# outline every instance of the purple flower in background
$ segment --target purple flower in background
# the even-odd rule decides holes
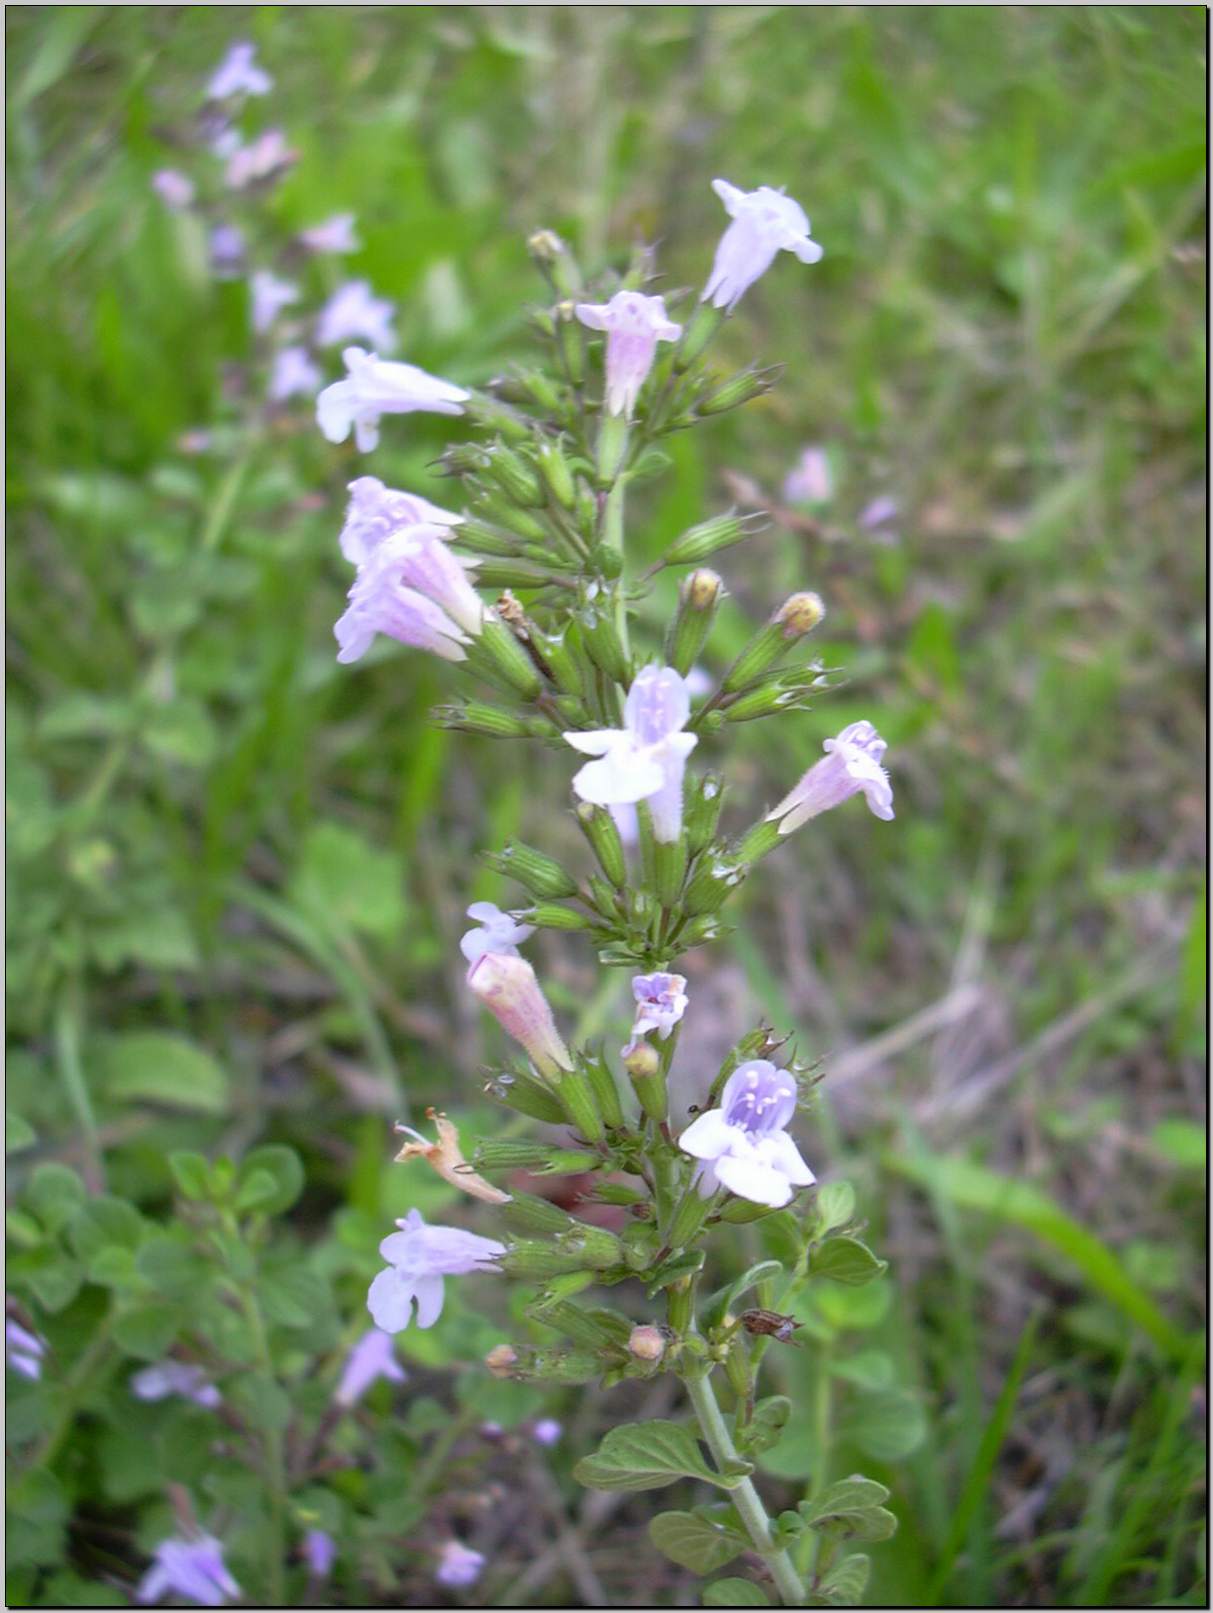
[[[192,181],[185,175],[176,170],[162,169],[154,174],[151,182],[153,190],[171,211],[183,211],[189,207],[195,197],[195,187]]]
[[[308,1529],[302,1543],[302,1552],[310,1573],[315,1579],[326,1579],[331,1572],[336,1556],[336,1544],[333,1538],[324,1531],[317,1529]]]
[[[900,507],[895,499],[887,495],[881,495],[870,501],[865,507],[858,517],[859,525],[868,531],[888,524],[895,520],[900,512]]]
[[[319,346],[332,346],[356,340],[366,341],[374,351],[389,351],[396,346],[396,336],[391,323],[395,312],[394,305],[389,301],[375,296],[367,280],[355,280],[340,286],[325,303],[317,319],[315,339]]]
[[[496,1261],[505,1251],[503,1244],[457,1228],[427,1226],[418,1209],[396,1223],[399,1230],[381,1241],[378,1252],[390,1264],[371,1282],[367,1304],[376,1325],[386,1333],[396,1333],[410,1326],[415,1303],[417,1327],[427,1329],[438,1320],[443,1306],[445,1277],[485,1270],[497,1270]]]
[[[782,490],[783,498],[790,503],[824,504],[832,497],[833,483],[828,455],[823,447],[811,445],[804,448],[795,466],[785,479]]]
[[[656,840],[665,844],[677,840],[681,832],[683,775],[687,758],[697,743],[697,736],[682,731],[690,715],[690,700],[685,681],[675,669],[651,665],[637,674],[625,702],[623,730],[565,731],[563,738],[577,750],[600,759],[584,765],[573,779],[573,790],[583,800],[607,806],[648,801]]]
[[[811,239],[809,221],[797,203],[782,192],[764,186],[749,194],[722,179],[716,179],[711,184],[732,219],[717,247],[712,272],[700,301],[710,300],[715,307],[732,311],[748,288],[764,274],[780,249],[790,250],[805,264],[814,264],[823,257],[823,248]]]
[[[7,1363],[14,1371],[31,1380],[41,1379],[43,1359],[47,1350],[43,1341],[9,1317],[5,1323],[5,1347]]]
[[[305,348],[300,346],[288,346],[278,351],[274,356],[268,390],[271,401],[282,402],[294,396],[315,396],[324,377]]]
[[[590,328],[606,332],[606,400],[609,413],[631,416],[641,388],[652,367],[658,341],[674,341],[681,335],[681,326],[668,319],[662,296],[647,296],[631,291],[619,291],[604,305],[577,303],[576,313],[580,322]]]
[[[227,159],[225,182],[231,189],[242,189],[256,182],[267,178],[292,165],[297,159],[298,153],[288,146],[283,132],[279,129],[271,129],[264,132],[248,145],[237,146]]]
[[[240,230],[230,225],[218,225],[211,231],[209,242],[211,266],[216,278],[229,279],[236,277],[243,268],[245,253],[244,237]]]
[[[343,254],[359,251],[360,245],[354,234],[355,214],[343,213],[334,216],[317,225],[300,232],[299,240],[310,250],[319,253]]]
[[[465,660],[466,636],[436,600],[403,581],[408,565],[402,555],[396,538],[383,543],[360,569],[348,595],[349,605],[333,628],[339,644],[338,661],[347,664],[362,658],[378,632],[451,661]],[[467,611],[470,620],[471,600],[478,611],[482,608],[458,560],[436,539],[451,565],[458,570],[462,588],[468,591]],[[410,576],[427,570],[423,556],[409,572]],[[430,561],[437,551],[430,550]],[[428,568],[436,574],[439,567]]]
[[[221,1404],[221,1396],[218,1389],[207,1380],[201,1368],[191,1364],[171,1360],[145,1367],[130,1378],[130,1389],[137,1398],[146,1401],[156,1401],[178,1395],[206,1408],[213,1408]]]
[[[240,1588],[224,1566],[221,1543],[213,1537],[205,1535],[193,1540],[167,1539],[156,1548],[153,1564],[141,1580],[136,1592],[136,1600],[143,1605],[162,1604],[167,1596],[174,1595],[195,1606],[218,1607],[225,1605],[228,1599],[241,1596]]]
[[[699,1116],[679,1137],[679,1148],[700,1161],[695,1180],[700,1196],[710,1197],[721,1185],[740,1197],[776,1208],[787,1205],[796,1187],[809,1185],[816,1179],[785,1130],[796,1109],[796,1087],[792,1078],[766,1060],[743,1063],[729,1078],[722,1092],[720,1106]]]
[[[887,773],[880,763],[887,746],[872,724],[865,720],[846,726],[837,737],[824,741],[825,758],[809,768],[794,788],[767,816],[766,821],[780,820],[779,835],[789,834],[811,818],[840,804],[862,789],[872,814],[885,821],[894,819],[892,790]]]
[[[380,1377],[397,1384],[407,1380],[407,1374],[396,1359],[391,1336],[378,1328],[373,1328],[364,1333],[350,1351],[334,1396],[336,1405],[347,1409],[356,1403]]]
[[[538,1445],[549,1448],[555,1446],[562,1436],[563,1430],[560,1422],[550,1418],[545,1418],[537,1421],[532,1427],[532,1437]]]
[[[439,1564],[435,1576],[438,1583],[449,1588],[465,1588],[475,1583],[484,1568],[485,1556],[452,1539],[444,1544],[439,1550]]]
[[[352,428],[359,451],[370,452],[379,441],[378,423],[381,415],[422,411],[458,416],[469,393],[410,364],[383,360],[357,347],[347,347],[343,354],[348,376],[326,387],[317,398],[317,419],[324,436],[333,443],[345,441]]]
[[[654,974],[633,976],[632,987],[637,1009],[632,1035],[634,1039],[655,1029],[663,1040],[668,1038],[685,1013],[689,1000],[685,990],[686,978],[678,974],[659,972]]]
[[[467,978],[470,988],[508,1033],[526,1050],[540,1073],[552,1075],[559,1069],[568,1070],[574,1068],[568,1050],[558,1032],[551,1009],[530,963],[519,956],[486,951],[470,967]]]
[[[208,84],[207,97],[211,100],[223,100],[240,94],[257,96],[267,94],[272,87],[273,80],[254,63],[255,48],[252,43],[241,41],[232,45]]]
[[[470,965],[475,963],[486,953],[518,957],[518,943],[529,938],[535,932],[532,926],[517,923],[511,915],[504,913],[492,902],[476,902],[467,909],[467,916],[475,920],[478,927],[466,932],[460,942],[461,952]]]
[[[419,496],[389,488],[376,477],[362,476],[347,484],[351,496],[340,538],[341,550],[346,559],[356,566],[363,566],[384,540],[401,528],[421,524],[449,528],[462,523],[465,518],[442,509]]]
[[[269,329],[283,309],[299,299],[298,287],[292,283],[279,278],[269,271],[259,270],[253,274],[250,284],[251,294],[251,323],[255,332],[263,333]]]

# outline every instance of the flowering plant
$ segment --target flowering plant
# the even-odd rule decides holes
[[[697,1006],[678,963],[688,951],[725,934],[724,908],[758,861],[807,820],[861,792],[877,818],[894,817],[882,739],[869,721],[849,723],[771,812],[739,834],[722,831],[723,776],[688,765],[733,726],[806,706],[827,681],[821,665],[795,653],[825,614],[817,594],[795,593],[753,635],[717,684],[692,677],[725,590],[706,560],[746,538],[755,523],[729,511],[687,531],[639,576],[627,540],[627,493],[666,464],[660,441],[766,392],[772,373],[754,367],[721,380],[705,357],[724,320],[783,248],[810,264],[823,255],[795,201],[764,186],[749,194],[720,179],[713,185],[731,217],[697,307],[650,293],[651,256],[638,251],[627,273],[586,282],[567,245],[548,230],[529,241],[550,297],[533,315],[548,361],[470,389],[354,347],[345,350],[346,375],[319,393],[316,417],[327,439],[374,450],[384,415],[425,411],[463,418],[480,436],[451,446],[439,465],[463,490],[458,516],[362,473],[354,479],[340,547],[356,571],[336,631],[341,662],[358,661],[382,635],[454,663],[487,691],[460,694],[438,714],[447,728],[585,758],[569,778],[573,809],[590,857],[575,871],[535,847],[513,843],[489,857],[524,893],[510,912],[478,901],[462,943],[469,989],[522,1053],[488,1071],[486,1092],[543,1131],[463,1144],[450,1120],[436,1114],[437,1142],[411,1130],[398,1159],[423,1161],[485,1206],[491,1234],[425,1223],[416,1210],[379,1247],[387,1265],[370,1286],[368,1309],[384,1334],[433,1326],[443,1308],[445,1278],[490,1271],[529,1283],[528,1334],[495,1346],[485,1363],[495,1377],[607,1385],[669,1373],[682,1380],[696,1421],[636,1421],[613,1428],[574,1471],[587,1487],[652,1490],[689,1475],[717,1488],[718,1505],[653,1517],[652,1541],[676,1561],[705,1573],[745,1554],[785,1604],[853,1602],[863,1590],[867,1558],[840,1553],[847,1539],[880,1540],[896,1527],[883,1486],[855,1474],[772,1520],[754,1483],[755,1458],[775,1446],[793,1408],[783,1396],[761,1396],[760,1369],[769,1345],[797,1346],[798,1318],[787,1309],[806,1280],[862,1285],[885,1270],[853,1225],[853,1196],[843,1186],[821,1191],[790,1130],[817,1079],[764,1024],[738,1042],[687,1113],[671,1102],[669,1084],[682,1026]],[[543,929],[584,937],[604,968],[629,972],[635,1020],[618,1056],[567,1041],[523,947]],[[720,1284],[719,1250],[729,1227],[783,1216],[786,1258],[762,1261]],[[659,640],[635,629],[655,576],[665,568],[686,568],[674,613]],[[520,1170],[584,1182],[567,1207],[516,1186]],[[470,1582],[480,1565],[456,1542],[438,1576],[448,1587]],[[616,1306],[587,1301],[593,1288],[618,1291]],[[617,1231],[583,1213],[613,1206]]]

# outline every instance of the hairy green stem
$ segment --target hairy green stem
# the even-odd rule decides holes
[[[744,1523],[754,1545],[765,1561],[784,1605],[798,1607],[805,1604],[804,1588],[787,1552],[776,1547],[772,1540],[768,1515],[763,1502],[751,1480],[745,1477],[730,1493],[733,1504]],[[708,1373],[687,1382],[688,1393],[705,1440],[719,1468],[737,1459],[737,1453],[720,1409]]]
[[[263,1431],[266,1477],[269,1500],[269,1521],[267,1555],[267,1599],[270,1605],[284,1606],[283,1564],[286,1546],[285,1527],[287,1480],[284,1446],[281,1429],[268,1425]],[[252,1335],[259,1370],[269,1387],[276,1381],[264,1317],[255,1290],[241,1284],[240,1293],[242,1307]]]

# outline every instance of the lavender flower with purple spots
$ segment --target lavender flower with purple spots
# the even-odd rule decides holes
[[[663,297],[623,290],[618,292],[604,305],[577,303],[576,308],[577,319],[589,328],[606,332],[606,402],[609,413],[631,417],[641,388],[653,365],[658,341],[675,341],[681,334],[682,327],[667,318]]]
[[[779,835],[787,835],[811,818],[840,804],[862,790],[872,814],[885,821],[894,819],[892,788],[885,770],[880,764],[887,745],[872,724],[865,720],[846,726],[836,738],[824,741],[825,758],[809,768],[794,788],[767,816],[767,822],[779,820]]]
[[[726,1081],[719,1106],[700,1115],[679,1137],[679,1148],[700,1161],[694,1181],[701,1196],[709,1197],[722,1186],[739,1196],[777,1209],[789,1203],[795,1189],[816,1180],[786,1129],[796,1110],[796,1087],[793,1078],[764,1059],[743,1063]]]

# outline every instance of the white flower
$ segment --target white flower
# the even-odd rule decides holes
[[[396,336],[391,323],[395,311],[392,302],[375,296],[367,280],[356,280],[345,283],[334,292],[322,308],[317,320],[316,341],[318,346],[334,346],[356,340],[366,341],[374,351],[390,351],[396,345]]]
[[[259,270],[251,278],[251,321],[254,332],[263,333],[269,329],[283,309],[299,299],[298,286],[279,278],[269,271]]]
[[[862,790],[872,814],[885,821],[894,819],[892,790],[887,773],[880,763],[887,746],[871,723],[865,720],[846,726],[836,738],[826,740],[823,745],[826,756],[807,771],[794,788],[767,816],[766,821],[780,820],[779,835],[789,834],[808,820],[837,805]]]
[[[471,966],[487,953],[519,957],[518,944],[534,934],[534,927],[517,923],[511,915],[503,912],[492,902],[476,902],[467,909],[467,916],[477,921],[478,927],[466,932],[460,942],[461,953]]]
[[[343,213],[331,217],[319,224],[301,232],[299,239],[309,250],[319,253],[343,254],[359,251],[360,245],[354,233],[355,214]]]
[[[259,96],[268,93],[274,81],[254,63],[255,46],[248,42],[237,42],[232,45],[208,84],[207,97],[211,100],[222,100],[239,94]]]
[[[355,566],[363,565],[384,540],[402,528],[420,523],[448,529],[462,523],[465,517],[444,510],[419,496],[387,487],[376,477],[362,476],[347,485],[351,496],[339,542],[343,555]]]
[[[709,1198],[721,1185],[740,1197],[779,1209],[789,1202],[795,1188],[811,1184],[816,1179],[785,1130],[796,1109],[796,1087],[791,1077],[766,1060],[745,1062],[728,1078],[722,1093],[720,1106],[701,1115],[679,1136],[679,1148],[700,1161],[695,1180],[700,1194]]]
[[[289,346],[278,351],[274,356],[268,392],[271,401],[282,402],[295,395],[314,396],[322,382],[322,375],[305,348],[298,346]]]
[[[443,1277],[461,1275],[480,1270],[497,1271],[496,1259],[505,1252],[503,1244],[460,1229],[427,1225],[416,1208],[396,1224],[399,1230],[383,1240],[379,1251],[389,1266],[373,1280],[368,1295],[368,1308],[378,1328],[391,1335],[409,1326],[415,1304],[417,1325],[423,1329],[434,1325],[441,1313],[444,1296]]]
[[[470,393],[411,364],[383,360],[355,346],[343,350],[348,376],[326,387],[317,398],[317,420],[325,437],[333,443],[345,441],[352,427],[357,445],[361,452],[370,452],[379,442],[379,417],[386,413],[431,412],[448,415],[462,414],[462,405]]]
[[[711,300],[715,307],[732,310],[749,287],[767,270],[779,250],[790,250],[805,264],[817,263],[823,256],[823,248],[811,239],[809,221],[797,203],[782,192],[763,186],[749,194],[721,179],[711,182],[732,220],[718,245],[711,275],[700,300]]]
[[[576,309],[577,318],[588,327],[606,332],[606,400],[609,413],[631,416],[641,388],[652,367],[658,341],[674,341],[680,336],[682,327],[667,318],[663,298],[625,290],[617,292],[604,306],[578,302]]]
[[[578,751],[601,759],[587,764],[574,776],[573,789],[582,800],[607,806],[648,801],[656,840],[665,844],[677,840],[681,832],[682,784],[687,758],[697,743],[697,736],[682,732],[690,714],[690,699],[684,678],[674,669],[651,664],[637,675],[626,699],[623,730],[565,731],[563,738]]]

